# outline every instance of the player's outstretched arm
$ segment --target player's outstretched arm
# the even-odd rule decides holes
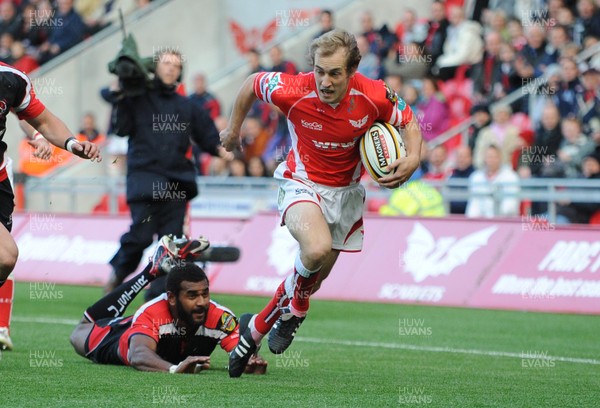
[[[420,157],[422,137],[418,123],[414,115],[412,119],[406,126],[403,139],[405,143],[407,153],[407,157],[399,158],[387,167],[397,169],[391,174],[385,177],[379,178],[379,184],[387,188],[396,188],[407,181],[418,167],[420,162]]]
[[[64,123],[46,108],[42,113],[36,117],[26,121],[45,137],[49,141],[56,146],[65,149],[68,145],[72,153],[82,158],[100,162],[101,158],[100,151],[97,145],[88,141],[82,142],[78,142]]]
[[[34,157],[44,160],[49,160],[52,155],[52,148],[50,144],[43,136],[24,120],[20,120],[19,124],[21,128],[28,138],[27,143],[35,149],[34,154],[33,152]]]
[[[220,134],[220,139],[223,146],[226,150],[230,152],[241,146],[240,132],[243,121],[257,98],[254,92],[254,81],[257,74],[252,74],[245,80],[236,97],[228,125]]]
[[[175,365],[161,358],[156,352],[157,344],[155,340],[148,336],[140,334],[131,337],[129,348],[129,361],[131,366],[141,371],[157,371],[177,373],[194,373],[210,367],[210,356],[189,356],[177,365]]]

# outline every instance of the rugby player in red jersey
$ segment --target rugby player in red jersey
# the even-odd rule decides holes
[[[36,96],[32,83],[26,74],[7,64],[0,63],[0,349],[12,350],[13,346],[9,331],[12,302],[14,294],[13,281],[7,279],[14,268],[18,257],[18,248],[10,233],[12,226],[12,214],[14,207],[14,195],[6,167],[7,161],[4,157],[7,147],[6,143],[2,140],[6,131],[6,119],[9,112],[15,113],[20,120],[26,122],[34,128],[36,132],[30,143],[35,149],[34,156],[43,159],[49,159],[50,150],[44,138],[53,144],[68,151],[81,158],[102,161],[98,147],[90,142],[78,142],[71,132],[61,120],[50,112]]]
[[[294,272],[279,286],[273,298],[261,312],[253,317],[247,330],[240,333],[240,342],[230,355],[229,375],[236,378],[243,373],[245,364],[258,347],[263,337],[270,332],[268,341],[270,350],[276,354],[283,353],[291,343],[297,330],[307,314],[310,295],[316,291],[332,269],[341,251],[361,251],[363,238],[363,208],[365,192],[359,181],[363,171],[359,151],[359,140],[375,121],[383,121],[404,129],[403,136],[408,154],[389,165],[395,171],[377,181],[386,188],[395,188],[409,179],[418,166],[422,139],[418,124],[409,106],[381,81],[368,79],[356,71],[361,59],[354,36],[344,30],[334,30],[320,36],[310,44],[309,54],[313,68],[313,72],[295,75],[272,72],[263,72],[250,75],[243,84],[236,98],[228,127],[220,134],[223,145],[229,152],[241,146],[240,131],[242,122],[254,101],[258,98],[279,108],[286,117],[292,141],[292,148],[285,161],[279,165],[274,176],[280,183],[278,202],[282,225],[286,225],[292,236],[299,242],[300,250],[294,262]]]
[[[193,373],[209,368],[211,354],[218,345],[228,353],[237,345],[239,336],[239,324],[246,328],[251,315],[242,316],[240,324],[232,311],[210,299],[208,279],[203,270],[193,262],[195,256],[208,247],[208,242],[204,239],[195,240],[181,239],[174,240],[169,236],[163,236],[151,261],[142,272],[128,281],[123,283],[86,310],[81,321],[72,333],[70,340],[76,352],[96,363],[104,364],[127,365],[143,371],[160,371],[174,373]],[[142,305],[133,316],[123,316],[127,307],[133,300],[152,280],[167,273],[166,286],[167,292]],[[249,361],[248,368],[263,373],[267,364],[260,357]]]

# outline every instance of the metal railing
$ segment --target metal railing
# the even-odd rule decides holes
[[[468,179],[451,178],[443,181],[427,181],[427,183],[437,188],[443,197],[445,205],[448,209],[451,202],[464,201],[477,197],[489,197],[494,201],[496,208],[503,199],[512,198],[520,201],[545,202],[548,206],[548,221],[555,222],[557,204],[566,201],[576,203],[600,203],[600,180],[578,179],[524,179],[512,184],[485,184],[487,189],[485,193],[477,192],[478,185],[470,185]],[[75,178],[62,178],[49,183],[42,179],[28,179],[25,185],[26,194],[41,194],[46,197],[43,201],[48,204],[41,211],[49,212],[53,211],[51,195],[65,195],[69,204],[64,210],[71,213],[81,213],[78,207],[78,201],[84,194],[108,195],[109,213],[116,214],[118,209],[118,196],[125,194],[125,177],[85,178]],[[276,207],[278,183],[273,178],[244,178],[198,177],[197,181],[200,194],[196,199],[209,200],[213,199],[230,202],[251,200],[256,203],[252,211],[270,210]],[[388,199],[393,191],[367,185],[367,199]]]

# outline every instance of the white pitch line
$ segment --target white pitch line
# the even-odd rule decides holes
[[[49,317],[37,317],[33,318],[31,317],[17,316],[13,316],[11,321],[29,323],[54,324],[59,324],[73,326],[77,325],[80,321],[80,320]]]
[[[350,346],[379,348],[396,349],[442,353],[461,354],[479,355],[497,357],[504,357],[526,359],[531,359],[550,360],[574,363],[585,364],[600,365],[600,360],[544,355],[535,355],[531,356],[527,353],[519,353],[495,351],[491,351],[472,349],[459,349],[447,347],[438,347],[424,346],[396,343],[385,343],[358,341],[338,340],[301,337],[297,337],[296,341],[323,344],[332,344]]]
[[[531,356],[527,353],[521,353],[494,351],[471,349],[461,349],[445,347],[420,346],[407,344],[341,340],[304,337],[295,337],[296,341],[311,343],[364,347],[408,350],[426,352],[477,355],[496,357],[503,357],[525,359],[530,359],[551,360],[571,363],[600,365],[600,360],[568,357],[544,355],[537,355]],[[16,322],[50,324],[59,324],[73,326],[79,323],[79,320],[58,318],[42,317],[35,318],[19,316],[15,316],[11,319]]]

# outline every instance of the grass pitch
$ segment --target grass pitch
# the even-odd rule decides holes
[[[271,355],[265,343],[262,354],[269,362],[268,374],[263,376],[248,375],[231,380],[226,371],[227,355],[218,348],[211,357],[212,368],[197,375],[176,375],[140,372],[128,367],[103,366],[94,364],[75,354],[68,341],[69,334],[85,308],[102,295],[99,288],[18,283],[11,331],[16,350],[0,354],[1,396],[0,407],[107,407],[130,406],[260,407],[557,407],[600,407],[600,316],[584,316],[361,303],[312,301],[310,313],[289,350],[281,356]],[[265,298],[212,294],[212,298],[230,308],[237,314],[259,311],[266,302]],[[128,312],[142,303],[137,299]]]

